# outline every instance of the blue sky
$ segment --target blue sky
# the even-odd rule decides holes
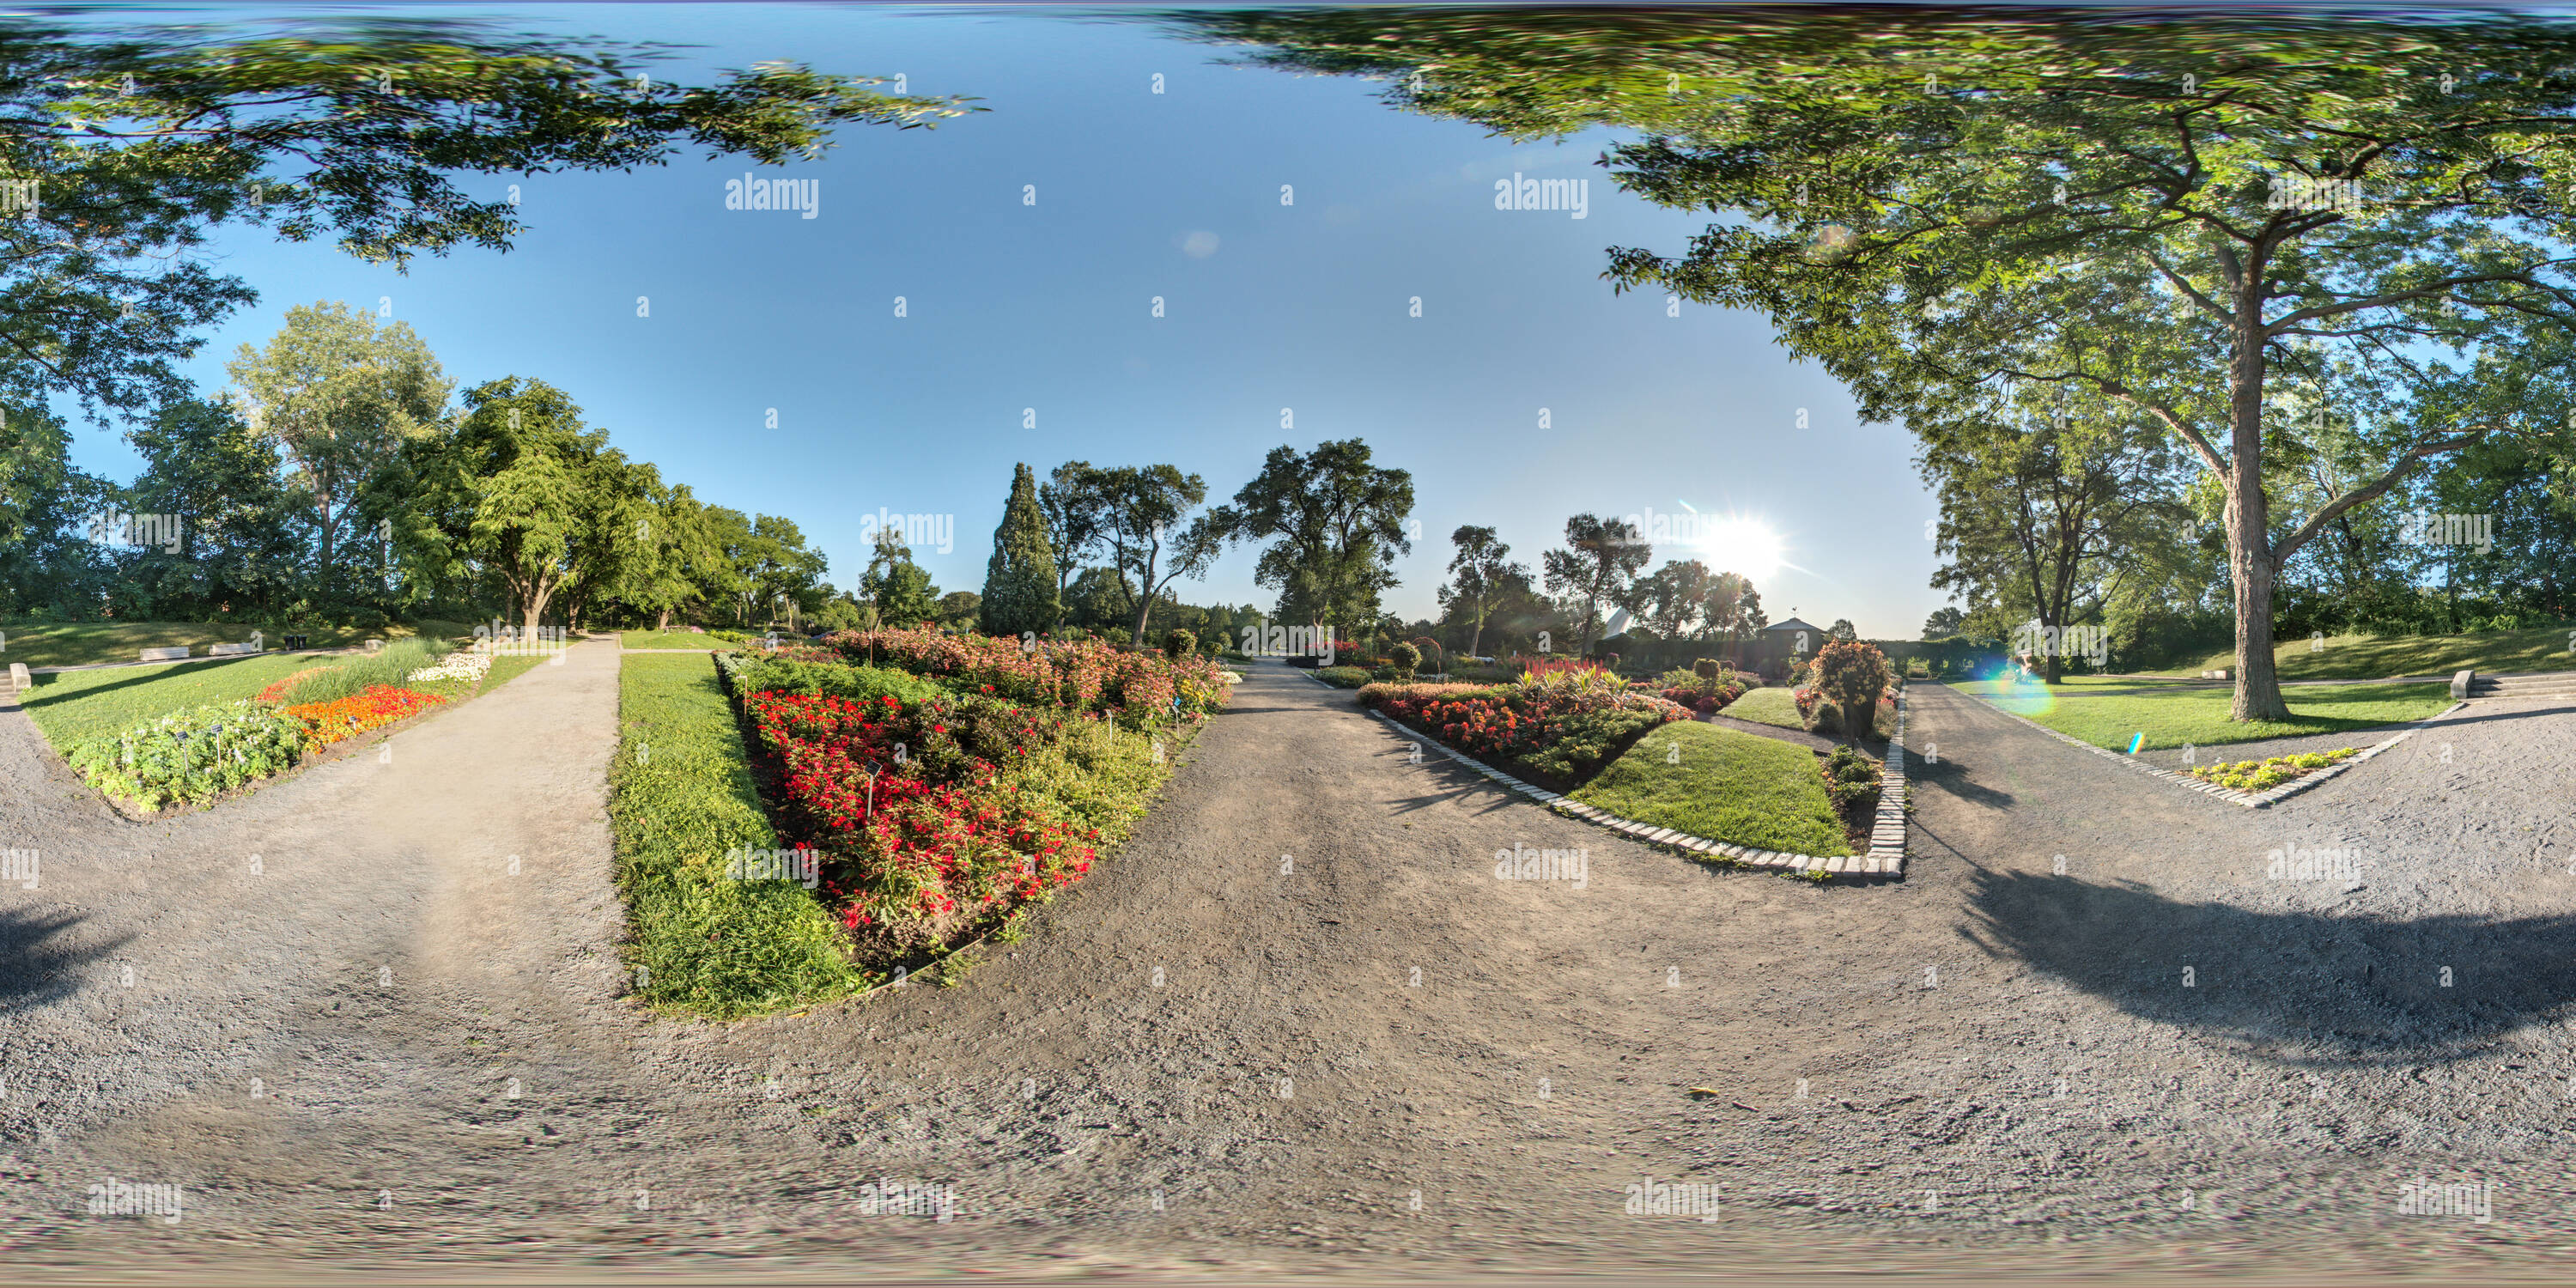
[[[444,10],[529,29],[697,45],[665,69],[676,78],[782,58],[845,74],[904,75],[913,93],[974,95],[986,111],[927,130],[845,129],[824,159],[756,173],[816,181],[818,216],[724,209],[724,183],[749,167],[688,154],[636,174],[475,177],[477,191],[518,184],[529,231],[507,255],[475,250],[415,262],[408,276],[246,230],[217,240],[213,253],[263,297],[213,333],[191,370],[211,390],[236,345],[266,340],[290,305],[328,298],[390,308],[428,341],[460,387],[509,374],[565,388],[617,444],[713,502],[790,517],[831,556],[835,583],[850,585],[866,560],[860,518],[878,511],[956,515],[953,550],[915,550],[942,589],[978,589],[1013,465],[1176,463],[1228,498],[1273,447],[1357,436],[1414,477],[1420,534],[1388,606],[1409,616],[1432,616],[1455,525],[1491,525],[1533,569],[1572,513],[1724,512],[1769,525],[1791,566],[1755,579],[1772,617],[1852,618],[1866,636],[1910,639],[1943,597],[1925,585],[1936,561],[1924,527],[1936,514],[1902,427],[1859,423],[1848,395],[1820,370],[1788,361],[1759,317],[1613,292],[1598,278],[1612,244],[1676,250],[1706,222],[1616,193],[1594,162],[1607,136],[1519,148],[1468,125],[1393,112],[1370,83],[1223,65],[1226,52],[1130,24],[1049,12],[672,5]],[[1495,179],[1588,178],[1588,213],[1495,210]],[[1243,546],[1181,594],[1191,601],[1270,604]],[[112,434],[83,431],[80,463],[122,479],[139,464]],[[1659,546],[1655,562],[1704,552]]]

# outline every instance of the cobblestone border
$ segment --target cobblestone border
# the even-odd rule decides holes
[[[1856,880],[1874,877],[1901,881],[1904,876],[1906,822],[1903,807],[1902,739],[1905,701],[1900,690],[1897,729],[1882,771],[1882,793],[1867,854],[1822,857],[1758,850],[1637,823],[1514,778],[1373,710],[1366,712],[1409,741],[1419,741],[1491,781],[1562,814],[1626,834],[1636,840],[1665,846],[1691,854],[1722,857],[1744,866],[1782,871],[1821,872]]]
[[[2013,713],[1976,694],[1959,694],[1989,707],[1995,713],[2037,731],[2049,737],[2115,761],[2138,771],[2242,807],[2262,809],[2315,787],[2367,761],[2419,732],[2420,726],[2457,711],[2468,704],[2462,701],[2413,723],[2419,728],[2408,728],[2332,766],[2303,775],[2266,791],[2251,793],[2225,788],[2192,776],[2139,762],[2120,752],[2096,746]]]

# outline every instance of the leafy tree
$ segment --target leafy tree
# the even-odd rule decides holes
[[[1582,607],[1579,630],[1580,652],[1589,653],[1601,620],[1602,604],[1621,605],[1630,595],[1633,582],[1651,558],[1651,549],[1636,528],[1622,520],[1581,513],[1568,519],[1565,529],[1566,549],[1545,551],[1542,560],[1547,588],[1553,594],[1565,595]]]
[[[70,393],[94,416],[187,396],[173,365],[195,351],[193,332],[256,297],[195,253],[219,224],[265,225],[292,242],[330,235],[360,260],[393,264],[471,244],[504,251],[522,228],[515,207],[496,187],[470,198],[459,183],[472,174],[626,170],[663,161],[684,143],[773,164],[812,154],[845,121],[916,125],[964,111],[957,103],[880,95],[867,82],[774,63],[701,87],[637,74],[661,50],[497,33],[476,23],[411,21],[222,40],[195,28],[116,32],[45,22],[15,22],[0,37],[0,101],[12,126],[0,146],[0,172],[36,186],[33,206],[0,223],[0,336],[22,360],[0,366],[0,398]]]
[[[977,592],[960,590],[941,595],[938,602],[938,620],[943,626],[965,629],[974,627],[980,621],[982,596]]]
[[[2011,409],[1979,404],[1936,422],[1915,426],[1925,445],[1917,466],[1938,495],[1942,513],[1935,551],[1950,560],[1934,573],[1932,584],[1976,603],[1998,603],[2049,630],[2093,620],[2139,563],[2137,552],[2182,530],[2189,516],[2169,486],[2177,468],[2160,435],[2136,431],[2115,415],[2058,415],[2020,428],[2011,423]],[[2063,658],[2051,649],[2043,667],[2048,683],[2060,680]]]
[[[371,314],[328,302],[290,308],[285,325],[262,350],[243,344],[229,367],[242,414],[262,437],[276,443],[296,466],[296,482],[314,510],[319,542],[317,569],[325,592],[333,587],[338,566],[335,553],[344,520],[342,510],[377,470],[391,462],[403,442],[435,433],[452,386],[425,344],[401,321],[379,329]]]
[[[1654,573],[1638,579],[1632,595],[1634,608],[1658,637],[1680,640],[1702,626],[1712,585],[1711,572],[1698,560],[1669,561]]]
[[[0,610],[16,612],[38,611],[73,616],[96,611],[104,588],[98,550],[79,531],[82,524],[113,504],[115,487],[69,464],[69,437],[60,418],[40,406],[0,406]]]
[[[792,624],[798,616],[818,610],[824,597],[823,578],[828,569],[828,559],[822,552],[810,548],[798,525],[782,516],[755,515],[752,525],[752,540],[746,547],[750,560],[742,569],[751,607],[773,615],[786,612]],[[923,571],[922,580],[925,596],[935,596]]]
[[[1965,616],[1959,608],[1946,606],[1936,610],[1928,616],[1922,629],[1921,638],[1926,641],[1945,639],[1958,636]]]
[[[1499,541],[1495,528],[1463,525],[1454,530],[1451,538],[1456,551],[1449,565],[1452,581],[1438,590],[1439,601],[1452,614],[1462,614],[1473,624],[1466,652],[1472,656],[1482,656],[1479,651],[1485,624],[1501,598],[1503,577],[1517,569],[1526,581],[1526,568],[1507,561],[1509,546]]]
[[[580,410],[565,393],[541,381],[509,377],[476,386],[464,395],[465,413],[451,435],[428,448],[436,463],[424,472],[430,497],[423,522],[406,526],[406,541],[433,551],[436,564],[449,569],[470,560],[496,577],[509,597],[510,610],[530,630],[538,628],[553,597],[580,571],[575,561],[591,511],[595,461],[605,448],[606,434],[583,426]]]
[[[1074,577],[1064,600],[1065,613],[1064,624],[1086,630],[1105,631],[1120,628],[1133,595],[1116,569],[1100,566],[1082,568]]]
[[[674,614],[706,597],[705,571],[724,558],[707,510],[686,484],[660,488],[652,503],[654,512],[644,520],[636,552],[618,592],[620,599],[653,619],[655,630],[667,630]]]
[[[1209,529],[1227,540],[1271,541],[1256,565],[1255,583],[1280,591],[1276,616],[1287,622],[1315,624],[1346,631],[1377,620],[1381,593],[1397,583],[1391,567],[1397,554],[1411,552],[1403,524],[1414,503],[1409,472],[1375,466],[1365,442],[1355,439],[1324,442],[1303,456],[1287,445],[1272,450],[1258,475],[1227,504],[1211,513]]]
[[[1056,591],[1059,604],[1069,604],[1068,591],[1082,565],[1102,547],[1106,512],[1097,494],[1102,473],[1081,460],[1060,464],[1039,491],[1039,501],[1048,543],[1055,559]]]
[[[264,618],[293,598],[300,546],[294,527],[295,503],[279,479],[280,460],[275,447],[251,430],[228,406],[195,398],[167,403],[128,436],[145,460],[145,470],[127,494],[129,512],[172,516],[179,523],[180,551],[144,550],[122,579],[133,598],[119,615],[186,619],[245,613]]]
[[[1748,579],[1737,573],[1717,573],[1710,578],[1703,602],[1702,618],[1706,632],[1728,640],[1741,640],[1767,624],[1767,616],[1762,610],[1758,593]]]
[[[2274,589],[2286,562],[2340,516],[2397,488],[2420,463],[2493,435],[2554,435],[2571,401],[2562,362],[2576,312],[2570,185],[2576,162],[2576,28],[2533,22],[2332,21],[2208,14],[2147,25],[1997,20],[1991,9],[1912,9],[1900,25],[1870,11],[1749,9],[1723,17],[1589,12],[1503,23],[1447,14],[1229,14],[1203,20],[1210,35],[1276,44],[1266,62],[1390,78],[1396,102],[1530,139],[1606,124],[1644,134],[1607,158],[1620,185],[1658,203],[1722,216],[1674,258],[1635,247],[1611,251],[1612,282],[1768,314],[1788,347],[1852,386],[1864,417],[1895,420],[2007,380],[2053,383],[2126,405],[2188,449],[2219,493],[2237,638],[2236,719],[2286,719],[2273,663]],[[2348,434],[2369,462],[2306,513],[2275,511],[2273,453],[2313,445],[2329,424]]]
[[[1205,515],[1183,527],[1181,520],[1205,499],[1205,484],[1198,475],[1183,475],[1176,467],[1167,464],[1142,467],[1119,467],[1095,472],[1090,491],[1100,508],[1098,528],[1124,589],[1134,577],[1131,643],[1144,644],[1148,616],[1155,599],[1180,577],[1200,578],[1222,548],[1222,538]]]
[[[929,573],[914,563],[900,529],[890,526],[876,531],[871,561],[861,580],[861,589],[878,612],[882,624],[891,627],[912,627],[937,621],[940,613]]]
[[[1826,635],[1829,640],[1849,643],[1857,641],[1857,629],[1848,619],[1838,618],[1826,629]]]
[[[978,608],[980,628],[985,634],[1008,637],[1051,631],[1063,615],[1059,597],[1062,581],[1050,535],[1048,521],[1031,468],[1024,463],[1015,466],[1012,490],[994,537],[994,546]]]

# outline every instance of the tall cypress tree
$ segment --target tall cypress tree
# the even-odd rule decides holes
[[[1057,565],[1047,534],[1032,470],[1024,463],[1016,465],[1012,492],[997,530],[979,611],[979,629],[993,636],[1016,636],[1028,631],[1050,632],[1059,620]]]

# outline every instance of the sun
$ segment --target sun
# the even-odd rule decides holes
[[[1786,562],[1783,538],[1768,524],[1752,517],[1711,515],[1703,519],[1699,541],[1692,543],[1711,572],[1733,572],[1758,581],[1776,575]]]

